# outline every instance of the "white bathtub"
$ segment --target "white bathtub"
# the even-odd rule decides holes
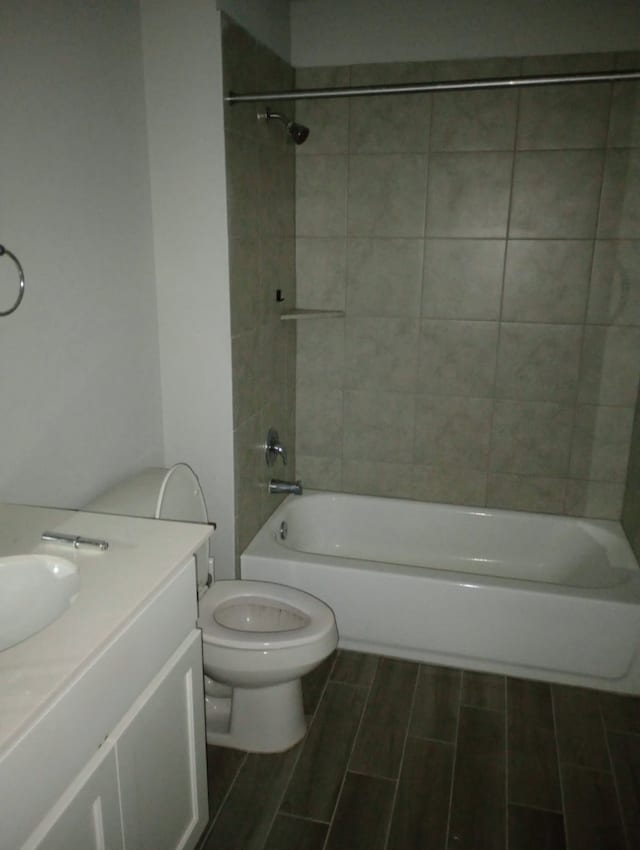
[[[310,592],[330,604],[336,615],[341,647],[434,663],[640,694],[640,571],[619,523],[341,494],[313,492],[300,497],[291,496],[274,513],[241,556],[242,577],[283,583]],[[287,524],[287,539],[280,539],[281,523]]]

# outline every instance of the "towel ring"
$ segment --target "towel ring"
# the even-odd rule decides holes
[[[2,245],[0,245],[0,256],[6,255],[12,259],[18,271],[19,279],[19,291],[17,299],[11,308],[5,311],[0,310],[0,317],[9,315],[16,311],[23,297],[25,288],[25,282],[23,269],[17,257]]]

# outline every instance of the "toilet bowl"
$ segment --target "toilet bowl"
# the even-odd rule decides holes
[[[214,681],[231,687],[229,723],[225,728],[214,728],[221,720],[221,697],[213,695],[211,685],[207,686],[208,744],[225,744],[256,752],[277,752],[293,746],[306,732],[302,698],[301,677],[312,670],[336,648],[338,635],[332,610],[314,596],[286,586],[267,582],[234,580],[216,582],[201,601],[198,622],[203,632],[203,658],[205,673]]]
[[[207,743],[263,753],[285,751],[302,738],[306,730],[302,698],[301,677],[319,665],[337,646],[338,636],[334,615],[330,608],[317,598],[300,590],[269,582],[230,580],[211,581],[209,556],[206,548],[196,554],[199,603],[198,626],[202,629]],[[208,522],[204,499],[196,474],[185,464],[177,464],[169,469],[157,468],[144,470],[107,491],[87,506],[85,510],[197,522]]]

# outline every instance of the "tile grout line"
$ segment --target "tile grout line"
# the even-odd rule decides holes
[[[268,827],[265,831],[265,843],[267,842],[274,825],[275,821],[279,814],[290,814],[281,811],[282,803],[286,795],[296,768],[301,758],[304,747],[304,743],[316,719],[320,705],[325,693],[336,663],[337,652],[328,672],[322,689],[307,727],[305,734],[298,744],[299,750],[297,756],[293,761],[292,765],[286,780],[283,784],[283,788],[269,823]]]
[[[504,680],[504,749],[505,781],[504,789],[505,799],[505,849],[509,850],[510,845],[509,832],[510,819],[509,814],[510,797],[509,792],[509,713],[508,692],[509,694],[508,683],[509,677],[505,675]]]
[[[206,845],[210,836],[227,801],[242,769],[246,763],[249,754],[245,751],[231,782],[230,783],[218,806],[215,816],[210,821],[198,845],[202,850],[206,850]]]
[[[610,732],[604,719],[604,715],[599,699],[599,711],[604,730],[605,741],[610,768],[621,826],[626,846],[632,850],[630,840],[627,829],[626,820],[622,803],[616,771],[610,744],[609,733]]]
[[[448,847],[450,843],[449,839],[450,835],[452,812],[453,797],[455,782],[455,773],[458,757],[459,732],[460,724],[460,719],[462,707],[462,673],[465,671],[461,671],[459,685],[457,717],[454,744],[454,752],[451,770],[451,784],[449,794],[449,800],[446,829],[445,842],[445,847]]]
[[[565,842],[567,850],[571,850],[568,832],[568,826],[566,814],[565,793],[564,784],[562,775],[558,731],[556,704],[552,683],[548,683],[551,706],[553,722],[553,727],[556,756],[560,794],[561,807],[562,813]]]
[[[413,690],[408,713],[404,739],[397,776],[395,783],[395,788],[392,800],[386,834],[382,850],[386,850],[390,839],[393,821],[399,788],[409,735],[410,727],[416,700],[420,672],[422,665],[418,664]]]
[[[329,821],[325,840],[322,846],[321,850],[326,850],[336,814],[349,770],[349,763],[354,751],[357,739],[361,729],[373,686],[379,667],[380,656],[378,656],[378,662],[376,665],[376,672],[367,690],[367,697],[364,703],[359,721],[355,732],[353,738],[348,757],[345,761],[345,768],[335,804]]]
[[[516,167],[518,130],[520,119],[521,92],[517,91],[515,118],[511,153],[512,157],[504,239],[504,252],[502,264],[500,299],[497,320],[497,327],[491,401],[491,411],[489,421],[489,435],[485,467],[486,471],[484,494],[484,505],[489,506],[490,482],[493,471],[493,460],[495,449],[495,430],[496,412],[498,404],[501,400],[498,395],[498,386],[500,354],[503,326],[503,310],[506,284],[507,262],[509,247]],[[519,59],[521,71],[522,62]]]

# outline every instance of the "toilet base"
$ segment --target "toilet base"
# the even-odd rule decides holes
[[[259,753],[272,753],[284,751],[295,745],[306,733],[306,722],[303,708],[301,679],[295,680],[263,688],[248,688],[234,687],[232,692],[229,730],[221,731],[219,722],[207,712],[207,743],[211,745],[224,746]]]

